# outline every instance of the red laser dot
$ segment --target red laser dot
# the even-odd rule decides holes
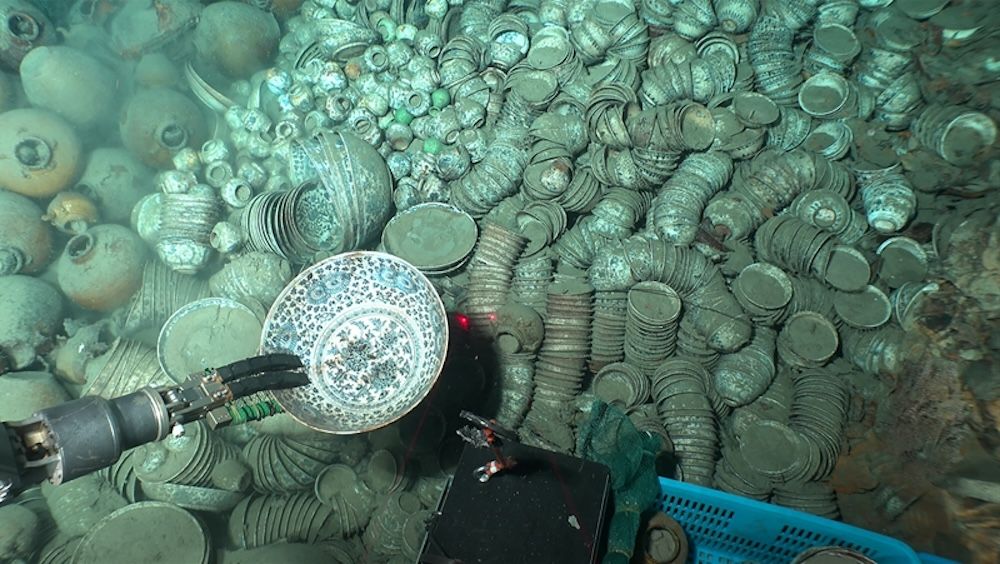
[[[469,318],[465,315],[461,314],[456,314],[455,317],[456,321],[461,329],[464,331],[469,331],[470,327],[470,322]]]

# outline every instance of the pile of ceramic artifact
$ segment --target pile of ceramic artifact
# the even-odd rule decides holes
[[[237,302],[247,322],[231,324],[203,347],[217,352],[196,361],[221,364],[257,350],[260,335],[248,335],[296,272],[338,251],[375,248],[403,257],[431,279],[450,311],[460,312],[485,360],[491,390],[475,375],[464,383],[489,413],[530,443],[572,452],[575,424],[595,396],[626,410],[638,428],[662,438],[665,472],[682,479],[832,517],[838,510],[828,480],[845,441],[853,371],[890,375],[902,367],[905,330],[937,287],[930,277],[947,229],[929,236],[913,226],[936,222],[934,197],[944,190],[975,197],[992,188],[985,168],[996,140],[996,102],[975,94],[992,63],[956,93],[938,84],[983,29],[959,4],[940,1],[823,0],[455,1],[357,3],[326,0],[252,2],[173,0],[98,7],[88,0],[37,9],[24,0],[8,0],[18,25],[0,51],[0,150],[11,156],[0,164],[0,296],[12,304],[0,313],[0,371],[22,370],[44,357],[71,394],[115,395],[183,376],[163,354],[172,346],[162,329],[171,317],[212,297]],[[56,529],[33,540],[42,562],[70,562],[74,554],[99,554],[129,512],[175,521],[195,561],[205,545],[273,559],[400,560],[416,553],[421,526],[453,461],[429,445],[416,464],[402,463],[408,419],[362,440],[336,438],[264,422],[208,440],[201,430],[163,445],[164,451],[135,450],[76,495],[104,500],[94,512],[78,516],[55,497],[27,496],[22,504]],[[203,525],[159,504],[166,502],[198,514],[234,510],[225,536],[208,538]],[[268,397],[256,397],[238,407],[251,420],[272,412]],[[441,407],[480,407],[441,397]],[[316,546],[270,545],[280,538]]]

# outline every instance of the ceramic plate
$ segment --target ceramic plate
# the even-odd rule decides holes
[[[276,391],[273,396],[297,420],[314,429],[328,433],[351,434],[373,430],[399,419],[419,403],[430,390],[439,375],[445,359],[448,339],[448,325],[443,304],[428,280],[415,268],[399,258],[383,253],[358,251],[340,254],[321,261],[303,271],[279,295],[265,320],[260,352],[289,352],[300,357],[310,373],[311,384],[299,388]]]

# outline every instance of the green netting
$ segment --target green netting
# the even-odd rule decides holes
[[[626,564],[630,559],[633,552],[642,514],[654,506],[660,491],[654,460],[659,447],[657,439],[637,430],[624,412],[600,400],[595,400],[590,412],[590,418],[579,427],[577,441],[577,451],[580,456],[606,465],[610,470],[615,507],[608,534],[607,553],[604,559],[604,564]]]

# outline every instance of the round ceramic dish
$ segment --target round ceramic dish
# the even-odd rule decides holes
[[[156,502],[140,502],[121,508],[103,519],[85,535],[76,550],[72,561],[77,563],[102,562],[134,562],[165,561],[197,563],[210,561],[211,544],[203,525],[196,517],[185,510],[170,503]],[[121,542],[125,538],[139,539],[141,542]]]
[[[449,271],[461,265],[470,254],[475,246],[478,235],[478,228],[474,219],[468,214],[454,206],[432,202],[414,206],[395,216],[386,226],[382,235],[382,243],[385,251],[406,261],[425,273],[440,273]]]
[[[260,316],[249,307],[229,298],[214,297],[201,299],[190,303],[177,311],[169,318],[160,331],[157,344],[157,357],[164,372],[176,382],[186,380],[189,375],[246,358],[255,354],[260,337],[262,326]]]
[[[399,258],[383,253],[358,251],[337,255],[317,263],[300,273],[279,295],[265,319],[260,352],[288,352],[301,357],[312,382],[302,387],[274,392],[277,401],[298,421],[316,430],[337,434],[353,434],[380,428],[402,417],[420,402],[432,388],[443,366],[448,342],[448,324],[444,306],[430,282],[416,268]]]

